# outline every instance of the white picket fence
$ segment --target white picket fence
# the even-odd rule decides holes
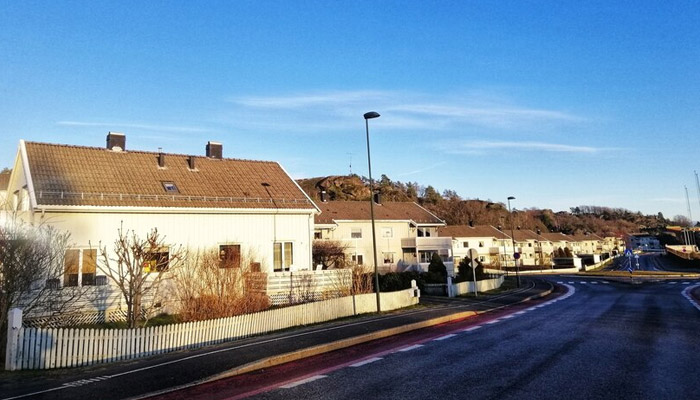
[[[376,312],[375,294],[363,294],[304,304],[227,318],[136,329],[86,329],[58,328],[42,329],[21,327],[21,309],[12,309],[8,322],[8,341],[5,366],[6,370],[34,369],[47,369],[82,366],[137,358],[185,349],[190,349],[302,325],[312,324],[364,313]],[[381,294],[382,312],[418,304],[418,291],[415,287],[407,290]]]

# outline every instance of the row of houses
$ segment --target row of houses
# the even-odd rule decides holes
[[[213,249],[229,261],[227,267],[247,267],[266,274],[273,279],[284,280],[296,271],[313,270],[312,247],[314,240],[336,240],[346,244],[346,258],[358,264],[372,264],[372,235],[368,202],[313,202],[279,163],[223,157],[223,144],[209,141],[200,155],[137,151],[127,149],[125,134],[110,131],[102,148],[20,141],[12,171],[0,175],[1,223],[15,217],[33,225],[48,224],[71,234],[62,287],[104,284],[95,265],[95,247],[113,243],[120,228],[142,234],[154,228],[170,243],[192,249]],[[383,203],[376,198],[375,218],[378,265],[382,271],[425,270],[434,254],[439,255],[451,271],[472,247],[477,250],[481,261],[488,264],[506,266],[513,263],[513,253],[522,253],[522,265],[551,264],[551,255],[558,249],[567,249],[574,254],[601,254],[620,250],[617,238],[600,238],[594,235],[578,237],[518,230],[511,236],[492,226],[465,226],[449,227],[437,216],[415,203]],[[169,248],[158,248],[158,257],[168,259]]]
[[[593,234],[567,235],[562,233],[547,233],[521,229],[505,230],[489,225],[469,225],[447,226],[444,221],[414,202],[398,202],[380,203],[375,196],[375,218],[376,242],[379,270],[385,272],[412,270],[426,270],[434,254],[438,254],[450,272],[464,259],[469,258],[470,250],[475,250],[481,263],[495,268],[512,267],[516,266],[515,253],[519,255],[518,266],[537,266],[549,268],[560,262],[574,264],[571,259],[584,258],[599,261],[624,251],[624,241],[617,237],[603,237]],[[343,244],[347,259],[360,263],[367,262],[373,253],[370,213],[368,202],[344,201],[333,201],[320,203],[321,213],[315,217],[315,239],[320,240],[335,240]]]

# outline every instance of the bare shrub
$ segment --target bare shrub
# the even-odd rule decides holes
[[[346,263],[345,258],[345,252],[349,246],[342,242],[334,240],[317,240],[319,239],[313,241],[312,246],[312,256],[314,265],[322,265],[322,269],[344,268]]]
[[[21,308],[25,316],[35,314],[47,317],[46,321],[56,316],[76,310],[79,301],[88,288],[82,287],[62,287],[59,283],[63,281],[65,252],[68,247],[69,234],[47,225],[31,226],[15,216],[11,216],[0,228],[0,354],[4,354],[4,348],[6,341],[8,311],[15,306]]]
[[[193,321],[220,318],[259,311],[269,308],[270,304],[269,299],[265,293],[266,279],[266,274],[251,270],[251,261],[256,258],[251,254],[242,257],[235,267],[226,262],[216,249],[198,251],[189,257],[174,279],[176,296],[178,300],[178,312],[182,321]]]
[[[153,299],[159,297],[160,284],[172,276],[186,258],[182,247],[171,247],[166,244],[163,237],[159,235],[157,229],[152,229],[143,240],[133,231],[120,228],[111,253],[106,246],[99,245],[99,253],[98,268],[115,284],[122,295],[127,306],[127,323],[130,328],[134,328],[141,319],[151,315],[151,310],[157,303]],[[149,296],[151,301],[144,301]]]

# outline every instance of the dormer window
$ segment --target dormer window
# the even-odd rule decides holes
[[[179,193],[179,191],[177,187],[174,182],[162,182],[162,184],[166,192],[171,193]]]

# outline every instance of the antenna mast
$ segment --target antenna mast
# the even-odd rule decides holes
[[[690,225],[692,226],[692,216],[689,198],[687,186],[684,185],[686,198],[687,208],[688,216]]]

